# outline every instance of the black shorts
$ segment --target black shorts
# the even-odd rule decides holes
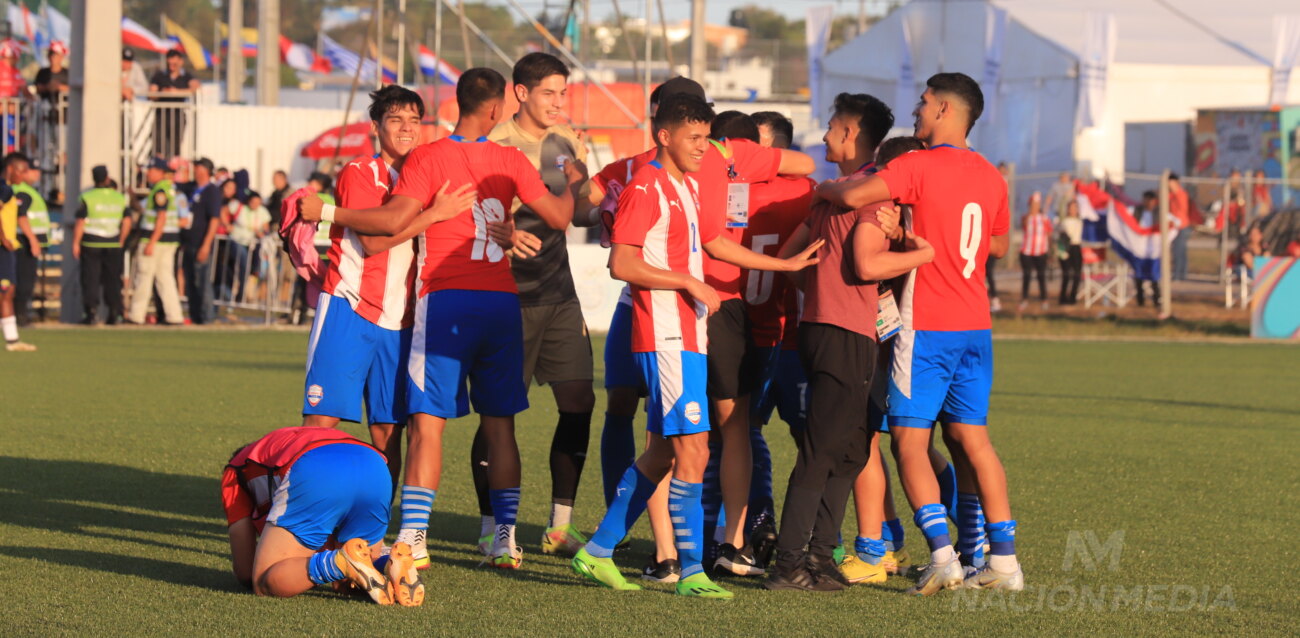
[[[17,278],[16,257],[16,252],[0,247],[0,292],[6,291],[14,286]]]
[[[760,374],[761,361],[751,339],[751,324],[743,300],[732,299],[722,302],[720,309],[708,318],[708,371],[707,394],[710,399],[734,399],[748,395],[756,389]]]

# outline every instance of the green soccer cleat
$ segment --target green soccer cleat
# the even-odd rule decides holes
[[[574,555],[585,546],[587,540],[579,530],[572,524],[547,528],[543,535],[541,545],[543,554],[552,555],[563,555],[570,556]]]
[[[728,600],[734,597],[733,593],[720,587],[711,580],[706,573],[700,572],[678,581],[675,586],[677,595],[711,599]]]
[[[610,558],[598,558],[591,555],[584,548],[578,551],[572,560],[571,565],[574,572],[602,586],[618,591],[633,591],[642,590],[641,586],[627,581]]]

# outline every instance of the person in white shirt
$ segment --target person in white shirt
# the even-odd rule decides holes
[[[1062,281],[1059,299],[1059,305],[1071,305],[1077,303],[1077,297],[1082,275],[1082,237],[1083,223],[1079,215],[1078,201],[1072,199],[1066,204],[1065,211],[1059,225],[1058,246],[1057,253],[1062,271]]]

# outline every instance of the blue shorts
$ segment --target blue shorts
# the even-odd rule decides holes
[[[524,358],[522,317],[517,294],[502,292],[466,290],[440,290],[421,297],[417,301],[408,367],[408,413],[422,413],[448,419],[466,416],[472,403],[474,411],[481,415],[502,417],[511,416],[528,409],[527,389],[523,379]]]
[[[794,432],[803,430],[806,424],[807,412],[807,382],[805,372],[797,350],[778,349],[770,380],[760,402],[756,404],[754,415],[758,422],[766,426],[774,409]]]
[[[935,421],[986,426],[993,375],[993,353],[990,330],[958,331],[923,331],[901,330],[895,339],[894,357],[888,396],[888,414],[890,427],[932,428]]]
[[[351,443],[333,443],[310,450],[293,463],[273,495],[267,522],[290,531],[303,546],[313,550],[321,548],[333,535],[341,542],[354,538],[362,538],[373,544],[383,539],[388,527],[392,494],[392,481],[383,455],[368,446]]]
[[[644,382],[639,365],[631,350],[632,317],[633,311],[631,304],[618,303],[613,314],[607,335],[604,350],[605,388],[620,387],[636,387],[644,389]]]
[[[648,392],[646,404],[647,418],[647,431],[667,437],[708,432],[710,427],[707,392],[707,355],[697,352],[665,352],[633,353],[643,375]]]
[[[14,286],[17,278],[16,269],[16,252],[0,247],[0,292],[6,291]]]
[[[321,293],[309,341],[303,410],[303,415],[322,415],[360,423],[363,398],[369,423],[396,424],[406,422],[406,359],[409,348],[410,330],[391,330],[379,327],[358,315],[344,298]]]

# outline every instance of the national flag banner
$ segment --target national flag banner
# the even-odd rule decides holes
[[[362,60],[359,55],[322,33],[319,37],[323,56],[327,58],[330,64],[335,68],[348,74],[355,74],[359,63],[361,67],[360,74],[364,81],[374,77],[375,73],[375,61],[368,57]],[[384,81],[391,83],[396,81],[396,73],[387,65],[382,69]]]
[[[1133,214],[1124,198],[1118,197],[1094,183],[1081,182],[1075,182],[1081,218],[1084,222],[1084,241],[1092,243],[1109,241],[1115,252],[1127,261],[1140,279],[1158,279],[1160,274],[1161,240],[1158,224],[1144,227]]]
[[[1076,115],[1075,131],[1100,126],[1107,104],[1107,87],[1110,67],[1114,60],[1117,41],[1117,28],[1114,15],[1109,13],[1086,13],[1083,27],[1084,43],[1079,66],[1079,81],[1080,85]]]
[[[256,28],[245,27],[241,29],[241,36],[242,40],[241,47],[243,57],[248,58],[256,57],[258,50],[259,34]],[[227,24],[222,22],[217,22],[221,41],[221,49],[228,57],[229,41],[229,30]]]
[[[825,107],[822,83],[824,78],[824,59],[830,34],[831,24],[834,18],[834,6],[809,7],[806,13],[805,32],[809,73],[810,105],[814,119],[819,122]]]
[[[52,40],[58,40],[65,43],[70,43],[72,38],[72,32],[70,19],[59,11],[43,3],[41,9],[41,17],[44,24],[44,28],[49,34]]]
[[[140,24],[129,18],[123,17],[121,22],[122,38],[124,46],[142,49],[159,53],[163,53],[177,47],[175,41],[158,37]]]
[[[282,62],[298,71],[326,74],[330,72],[332,67],[328,59],[323,56],[317,56],[311,48],[304,44],[294,42],[281,34],[279,42]]]
[[[179,43],[186,54],[194,70],[205,70],[213,64],[211,55],[202,45],[198,39],[189,32],[166,16],[162,15],[164,34]]]
[[[1300,61],[1300,15],[1276,15],[1274,19],[1274,56],[1272,61],[1269,106],[1274,109],[1283,106],[1287,103],[1287,97],[1292,70]]]
[[[429,77],[437,76],[442,83],[453,85],[457,83],[462,72],[443,59],[438,58],[430,49],[421,44],[418,49],[418,57],[420,72]]]

